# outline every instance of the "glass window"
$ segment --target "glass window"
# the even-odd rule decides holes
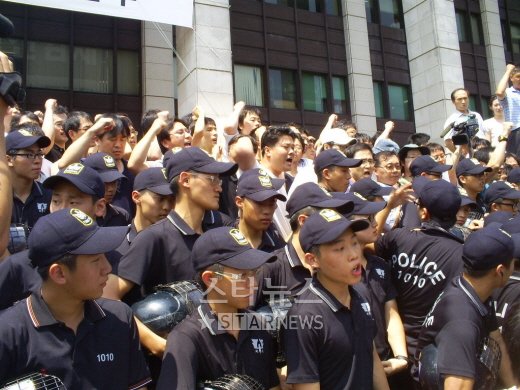
[[[365,12],[366,10],[367,23],[379,23],[379,19],[377,15],[377,9],[375,3],[376,0],[365,0]]]
[[[520,54],[520,24],[511,24],[510,26],[511,36],[512,52],[516,54]]]
[[[488,118],[493,117],[493,113],[489,107],[489,101],[490,97],[486,97],[482,96],[480,97],[481,107],[481,114],[483,118]]]
[[[286,6],[293,7],[294,5],[294,1],[292,0],[264,0],[265,3],[276,5]]]
[[[468,103],[469,110],[474,111],[478,111],[477,109],[475,96],[471,95],[469,97],[469,105]]]
[[[383,96],[382,83],[380,82],[374,82],[373,84],[374,98],[376,117],[381,118],[385,117],[384,116]]]
[[[400,120],[410,120],[410,113],[411,109],[410,104],[409,91],[407,86],[395,85],[388,85],[388,90],[390,113],[390,118]]]
[[[38,42],[28,41],[26,86],[28,87],[58,89],[69,89],[69,49],[68,45],[43,42]]]
[[[347,92],[345,78],[341,77],[332,77],[332,84],[333,92],[332,96],[333,100],[333,112],[339,114],[343,114],[347,113]]]
[[[471,14],[470,17],[471,33],[472,39],[472,43],[480,45],[484,44],[483,37],[482,26],[480,16],[476,14]]]
[[[21,71],[23,68],[23,50],[24,44],[22,39],[0,38],[0,50],[10,57],[13,62],[14,68],[17,71]]]
[[[310,11],[313,12],[321,12],[322,10],[322,3],[318,0],[296,0],[296,4],[297,8]]]
[[[456,18],[457,30],[460,43],[461,42],[467,42],[468,40],[466,29],[465,17],[464,13],[460,12],[456,12]]]
[[[295,72],[291,70],[273,69],[269,69],[270,103],[271,107],[283,109],[297,109],[296,100],[296,79]]]
[[[113,93],[113,56],[111,50],[94,48],[78,47],[74,47],[74,84],[73,89],[76,91],[100,93]]]
[[[326,110],[327,102],[327,94],[326,81],[325,76],[306,73],[303,73],[302,89],[304,110],[320,112],[324,112]]]
[[[119,50],[117,53],[117,88],[118,94],[131,95],[139,95],[140,90],[139,79],[139,56],[138,52],[133,51]]]
[[[379,0],[380,16],[380,24],[384,26],[395,28],[401,28],[403,27],[400,15],[399,6],[399,0]]]
[[[340,0],[325,0],[325,10],[328,15],[332,15],[337,16],[341,15],[341,5]]]
[[[263,89],[262,70],[258,67],[239,65],[234,65],[234,82],[236,101],[244,101],[247,105],[263,107],[264,106],[263,95]]]

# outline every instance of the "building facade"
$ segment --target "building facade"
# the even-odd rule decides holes
[[[265,122],[270,124],[296,122],[317,133],[332,112],[356,122],[360,131],[372,134],[391,118],[396,122],[396,139],[402,143],[414,131],[429,133],[435,139],[441,131],[445,118],[454,110],[449,96],[453,89],[464,86],[471,92],[471,108],[489,117],[488,101],[505,69],[505,62],[520,62],[520,1],[514,0],[194,0],[194,29],[1,2],[0,11],[14,22],[16,29],[15,37],[0,40],[0,49],[14,56],[16,68],[23,73],[27,91],[26,109],[41,109],[46,98],[54,97],[70,108],[96,113],[109,111],[126,112],[138,123],[142,111],[152,108],[167,109],[183,116],[197,104],[203,106],[209,115],[217,118],[231,112],[234,102],[240,100],[260,108]]]

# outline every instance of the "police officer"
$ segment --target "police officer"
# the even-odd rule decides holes
[[[318,389],[388,389],[388,384],[373,342],[376,331],[369,304],[351,286],[361,280],[362,268],[359,255],[361,249],[354,232],[368,228],[368,221],[350,221],[331,209],[324,209],[309,217],[303,226],[300,235],[300,241],[305,254],[305,259],[314,270],[314,276],[307,289],[301,293],[287,314],[287,325],[284,331],[286,357],[288,366],[287,383],[293,384],[295,388]]]
[[[491,213],[498,211],[512,212],[515,216],[518,212],[518,206],[520,199],[520,191],[515,188],[512,184],[504,181],[498,181],[491,183],[484,193],[483,200],[486,205],[488,211]]]
[[[415,229],[400,228],[390,231],[376,242],[376,254],[391,263],[392,278],[397,291],[397,302],[405,330],[409,357],[414,355],[418,335],[423,321],[436,298],[450,280],[461,272],[462,266],[460,259],[462,251],[462,241],[447,231],[457,221],[455,216],[461,204],[461,197],[454,186],[443,180],[431,181],[425,178],[419,177],[414,180],[413,188],[419,199],[419,210],[423,223],[421,228]]]
[[[349,169],[349,167],[359,167],[362,162],[361,160],[348,158],[341,152],[335,149],[329,149],[321,152],[314,160],[314,170],[316,174],[318,184],[330,192],[344,192],[347,190],[351,176]]]
[[[108,388],[113,389],[143,388],[151,380],[140,349],[137,331],[130,308],[119,302],[98,299],[101,295],[110,271],[110,265],[103,253],[113,249],[123,240],[126,228],[100,228],[93,219],[78,209],[63,209],[42,218],[35,226],[29,240],[29,257],[43,279],[41,290],[4,312],[0,316],[0,354],[2,358],[0,369],[0,382],[34,372],[44,371],[61,379],[67,388],[76,389]]]
[[[424,389],[447,388],[464,388],[487,389],[493,388],[495,378],[499,371],[502,382],[507,387],[514,385],[508,354],[497,327],[495,312],[490,297],[494,289],[504,286],[513,269],[514,243],[511,235],[497,226],[488,226],[470,235],[464,245],[462,256],[464,267],[463,273],[452,280],[445,290],[440,294],[426,318],[421,330],[415,357],[421,364],[419,376]],[[436,357],[430,356],[431,351],[435,351]]]
[[[20,129],[7,134],[6,141],[7,164],[11,175],[11,180],[13,192],[13,201],[11,222],[9,252],[13,253],[26,249],[26,242],[28,234],[38,219],[49,213],[50,192],[44,189],[37,181],[40,175],[44,155],[42,150],[51,144],[49,137],[38,135],[42,133],[40,127],[30,123],[26,123]]]
[[[272,258],[271,254],[252,248],[245,236],[238,229],[227,227],[220,227],[204,233],[194,245],[191,257],[192,263],[205,289],[205,299],[194,314],[186,319],[173,329],[169,336],[158,383],[157,389],[195,389],[197,382],[216,379],[226,374],[247,374],[260,382],[265,389],[279,389],[279,383],[274,360],[274,348],[269,333],[257,325],[259,320],[253,312],[247,310],[254,289],[256,269]]]
[[[467,196],[477,204],[477,208],[470,213],[469,218],[473,220],[482,218],[486,212],[485,202],[484,201],[481,194],[484,188],[485,182],[485,173],[491,172],[492,168],[483,166],[467,158],[459,162],[456,167],[456,174],[459,184],[464,191],[460,191]]]
[[[285,246],[285,242],[280,236],[273,223],[273,215],[277,205],[277,200],[286,201],[286,197],[277,192],[285,183],[282,179],[271,178],[265,170],[261,169],[255,169],[244,172],[238,181],[235,201],[239,212],[238,228],[254,248],[268,252],[272,252],[275,250]]]

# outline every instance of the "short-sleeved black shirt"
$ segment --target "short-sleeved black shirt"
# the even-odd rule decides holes
[[[317,279],[313,279],[308,288],[298,298],[287,314],[284,336],[286,357],[288,368],[287,383],[312,383],[319,382],[321,390],[352,389],[373,389],[373,340],[375,333],[375,324],[370,312],[370,306],[354,289],[350,288],[351,300],[350,309],[344,306],[319,283]]]
[[[42,280],[35,268],[32,267],[31,262],[28,256],[28,250],[26,250],[12,255],[0,262],[0,311],[11,306],[16,302],[25,298],[34,292],[39,292]]]
[[[131,195],[135,178],[135,176],[128,168],[128,160],[120,160],[123,164],[124,168],[121,173],[126,176],[118,181],[118,187],[116,193],[112,202],[112,204],[120,207],[128,211],[131,217],[135,215],[135,204],[132,200]]]
[[[97,389],[138,389],[150,381],[149,375],[140,346],[138,333],[130,308],[121,302],[103,299],[85,302],[85,317],[78,327],[76,332],[56,320],[39,294],[34,294],[0,314],[0,354],[2,361],[0,368],[0,383],[4,383],[13,378],[42,370],[61,379],[68,389],[86,390]]]
[[[99,226],[108,227],[120,226],[124,226],[129,225],[132,219],[128,211],[120,207],[111,204],[107,204],[106,209],[106,213],[104,217],[98,217],[96,220]]]
[[[44,187],[38,182],[34,180],[31,190],[31,192],[25,202],[23,202],[15,196],[13,196],[13,206],[12,210],[11,223],[18,224],[26,224],[31,229],[39,218],[49,213],[49,206],[52,194],[52,192]]]
[[[128,250],[120,260],[117,272],[118,276],[131,282],[138,286],[143,288],[145,294],[151,294],[157,285],[177,281],[190,280],[194,278],[196,273],[190,258],[193,246],[199,235],[188,226],[185,222],[175,211],[171,211],[167,217],[143,230],[135,237]],[[203,223],[203,231],[222,226],[222,219],[218,213],[212,212],[213,217],[208,217],[208,223]]]
[[[303,266],[301,261],[292,243],[290,241],[286,246],[273,252],[277,256],[275,261],[263,265],[258,274],[258,289],[256,303],[256,307],[262,306],[270,300],[282,298],[295,295],[307,285],[311,281],[312,276],[309,270]]]
[[[367,263],[366,269],[363,270],[362,278],[361,282],[354,285],[354,289],[358,291],[367,301],[370,305],[377,328],[377,333],[374,341],[378,353],[381,359],[385,360],[391,357],[391,350],[387,340],[385,312],[385,303],[396,298],[396,292],[391,279],[391,273],[389,265],[382,259],[373,255],[366,255]]]
[[[461,273],[463,268],[462,253],[463,242],[453,235],[432,223],[424,224],[421,229],[396,229],[387,233],[376,242],[376,254],[391,264],[392,280],[397,292],[397,302],[405,330],[409,357],[414,355],[418,335],[424,319],[438,296],[452,279]]]
[[[229,216],[234,219],[238,219],[238,208],[235,202],[236,194],[238,179],[235,173],[234,175],[222,177],[222,191],[219,196],[219,211]]]
[[[55,142],[53,146],[47,155],[44,157],[48,160],[53,163],[57,161],[63,156],[65,149],[60,147],[59,147]]]
[[[203,303],[192,315],[175,327],[168,337],[167,345],[157,386],[157,390],[184,389],[195,389],[197,381],[214,380],[226,374],[246,374],[257,380],[267,389],[277,386],[279,382],[276,370],[275,359],[275,349],[272,343],[272,338],[266,330],[258,329],[244,329],[239,332],[238,340],[224,329],[218,326],[218,320],[207,303]],[[253,312],[243,311],[250,316]]]
[[[503,325],[503,321],[513,303],[520,302],[520,272],[514,271],[507,283],[503,288],[495,290],[493,297],[494,305],[496,313],[498,324],[500,327]]]
[[[477,356],[483,339],[493,331],[497,329],[497,322],[491,299],[483,303],[471,285],[459,276],[452,280],[447,288],[437,299],[427,317],[420,333],[415,359],[418,360],[420,352],[426,346],[433,344],[437,347],[437,362],[439,374],[459,376],[475,379],[479,365]]]

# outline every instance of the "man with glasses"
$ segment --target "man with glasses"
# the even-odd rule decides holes
[[[498,211],[504,211],[512,213],[515,215],[518,213],[518,207],[520,196],[520,191],[514,188],[512,184],[502,181],[496,181],[489,186],[485,192],[483,199],[488,211],[491,213]]]
[[[53,129],[52,133],[54,137],[51,137],[52,147],[45,157],[51,162],[55,162],[61,158],[65,150],[68,138],[64,129],[64,125],[67,118],[68,112],[67,108],[58,104],[56,100],[52,99],[47,99],[45,106],[46,110],[45,112],[43,126],[44,130],[47,126]]]
[[[207,211],[219,210],[219,194],[222,190],[220,176],[231,175],[237,171],[237,164],[218,162],[197,147],[190,147],[180,151],[167,160],[166,171],[171,190],[175,198],[174,209],[162,220],[139,233],[135,238],[127,253],[121,258],[116,275],[110,275],[104,294],[107,298],[120,299],[133,289],[143,291],[145,295],[152,293],[157,285],[192,279],[196,273],[190,255],[195,241],[205,231],[223,225],[222,216],[214,211],[205,215]],[[165,344],[165,339],[152,337],[152,343],[148,345],[143,332],[140,328],[142,342],[155,355],[162,356]]]
[[[40,176],[42,161],[44,156],[43,149],[49,146],[51,142],[49,138],[43,135],[40,127],[31,123],[27,123],[20,129],[9,133],[6,138],[7,162],[11,176],[13,195],[13,204],[11,221],[9,251],[12,253],[17,252],[26,248],[26,240],[31,229],[40,217],[49,213],[49,206],[51,193],[36,181]]]
[[[255,313],[247,310],[255,291],[255,277],[257,269],[268,261],[273,259],[273,255],[253,248],[243,234],[237,229],[222,226],[205,233],[195,243],[191,256],[191,262],[197,273],[201,285],[205,292],[205,298],[194,314],[175,327],[169,336],[158,383],[157,389],[198,389],[197,383],[217,379],[227,374],[243,374],[248,375],[260,383],[264,389],[279,389],[279,382],[276,370],[272,338],[266,330],[260,326],[262,322]]]
[[[371,179],[373,174],[375,170],[375,165],[374,154],[371,147],[367,144],[363,143],[357,143],[350,146],[346,149],[345,153],[348,158],[361,160],[361,164],[358,166],[349,168],[351,176],[351,184],[365,178]]]
[[[485,172],[491,172],[492,168],[481,165],[467,158],[459,162],[456,168],[456,173],[459,184],[462,188],[461,193],[467,196],[478,205],[470,214],[469,219],[482,219],[486,211],[485,202],[484,202],[480,193],[483,191],[485,183]]]

